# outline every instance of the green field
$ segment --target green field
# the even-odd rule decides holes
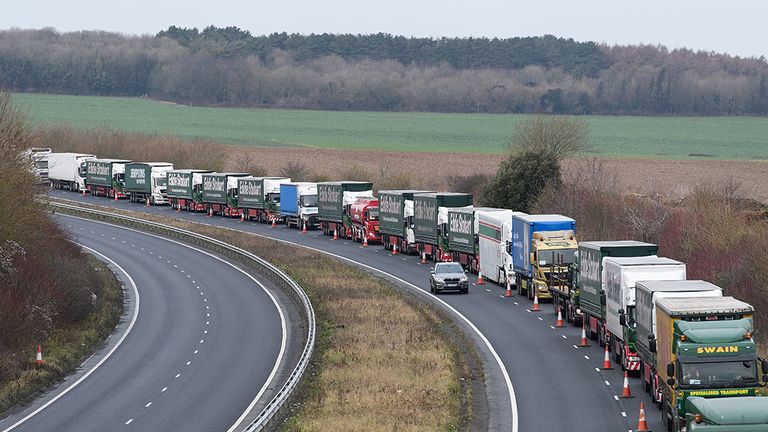
[[[66,124],[79,128],[111,127],[128,131],[193,138],[199,137],[226,144],[273,146],[289,146],[406,151],[499,153],[504,152],[516,126],[524,117],[520,115],[356,112],[188,107],[136,98],[90,97],[30,94],[14,94],[12,99],[27,111],[32,121],[41,124]],[[768,159],[768,118],[740,117],[653,117],[585,116],[590,131],[590,144],[594,150],[605,156],[674,159]]]

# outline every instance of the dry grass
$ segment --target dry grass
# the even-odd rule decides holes
[[[95,206],[89,206],[156,221],[201,233],[244,248],[279,266],[306,289],[318,313],[321,325],[319,347],[314,366],[316,372],[295,415],[284,428],[290,431],[357,431],[362,430],[401,431],[454,430],[467,428],[471,402],[470,390],[460,386],[460,378],[473,379],[456,346],[445,332],[445,318],[435,311],[399,293],[387,282],[322,254],[238,231],[212,227],[165,217],[153,216]]]

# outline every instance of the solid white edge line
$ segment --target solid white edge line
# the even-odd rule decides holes
[[[519,424],[518,411],[514,389],[512,385],[510,377],[505,365],[496,351],[488,339],[469,319],[443,300],[431,294],[415,285],[387,272],[352,259],[326,251],[309,246],[287,240],[275,238],[263,234],[200,222],[189,220],[188,221],[202,225],[255,235],[260,237],[311,250],[346,261],[389,277],[407,286],[411,287],[424,296],[440,303],[466,323],[478,336],[483,342],[491,353],[502,373],[507,387],[510,399],[512,418],[512,432],[519,432]],[[80,201],[66,200],[78,204],[83,204]],[[97,222],[108,225],[119,226],[103,222]],[[147,214],[140,212],[135,212],[138,214]],[[226,432],[232,432],[232,428]],[[119,217],[119,214],[114,214]],[[68,216],[72,217],[79,218],[74,216]],[[378,249],[373,250],[378,252]]]
[[[126,276],[133,289],[135,300],[135,309],[130,323],[128,327],[112,349],[95,365],[85,374],[72,384],[45,404],[7,428],[2,432],[9,432],[40,412],[65,395],[93,373],[96,370],[117,350],[131,331],[137,319],[140,306],[140,299],[137,287],[132,277],[120,266],[111,259],[99,252],[82,244],[75,242],[79,246],[103,258],[113,265]]]
[[[239,267],[213,254],[182,242],[115,224],[62,214],[62,216],[70,217],[114,227],[134,232],[156,238],[176,244],[198,252],[215,259],[235,269],[240,272],[255,283],[269,296],[278,312],[281,320],[281,330],[282,334],[280,351],[273,368],[264,384],[247,408],[234,424],[229,428],[227,432],[232,432],[242,422],[269,387],[274,379],[284,356],[287,344],[287,329],[285,316],[274,295],[260,282],[250,274]]]

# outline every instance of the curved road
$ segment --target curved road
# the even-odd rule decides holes
[[[77,242],[102,254],[121,267],[135,283],[139,298],[135,297],[130,283],[126,285],[130,315],[137,311],[135,323],[111,356],[89,376],[61,397],[13,429],[17,431],[201,431],[227,431],[238,421],[254,399],[271,384],[285,350],[286,339],[283,316],[270,295],[251,277],[212,255],[160,238],[117,227],[70,217],[59,217],[60,222],[73,233]],[[0,429],[8,427],[39,407],[34,406],[1,422]]]
[[[487,338],[500,358],[513,384],[519,418],[513,419],[510,410],[510,397],[495,359],[483,343],[465,324],[461,326],[475,342],[486,367],[486,379],[490,430],[511,430],[515,421],[520,431],[626,431],[634,429],[637,424],[640,401],[645,403],[647,419],[652,430],[662,430],[660,413],[652,404],[637,378],[629,378],[634,399],[621,399],[623,374],[619,368],[607,371],[599,370],[602,365],[603,351],[594,340],[590,348],[578,348],[580,329],[569,326],[560,329],[554,328],[555,318],[551,305],[543,304],[540,313],[530,313],[531,302],[521,297],[504,298],[501,287],[492,283],[482,286],[471,286],[469,295],[442,295],[438,297],[470,320]],[[429,265],[421,265],[416,256],[390,255],[379,244],[363,248],[346,240],[334,241],[315,230],[304,236],[281,225],[274,229],[268,225],[185,212],[177,213],[167,206],[148,208],[125,201],[116,202],[90,196],[84,197],[64,191],[51,191],[51,196],[140,212],[157,214],[237,229],[304,245],[337,255],[364,266],[369,266],[399,279],[396,283],[421,290],[427,295]]]

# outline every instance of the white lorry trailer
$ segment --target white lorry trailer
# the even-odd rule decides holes
[[[48,177],[53,188],[62,189],[78,192],[85,189],[86,161],[96,159],[96,155],[81,153],[50,153],[48,156]]]
[[[517,215],[524,215],[525,213],[508,210],[486,212],[482,211],[476,213],[479,259],[479,268],[484,277],[504,286],[508,280],[514,284],[514,272],[511,249],[512,241],[511,230],[513,217]]]
[[[602,278],[606,301],[606,323],[607,337],[616,362],[620,363],[623,370],[632,371],[640,371],[640,363],[635,346],[635,329],[633,323],[628,323],[620,317],[629,311],[630,315],[636,304],[635,293],[635,284],[639,281],[656,281],[660,280],[673,281],[686,279],[686,267],[684,263],[666,258],[654,256],[644,256],[642,257],[605,257],[603,263],[603,273]]]

